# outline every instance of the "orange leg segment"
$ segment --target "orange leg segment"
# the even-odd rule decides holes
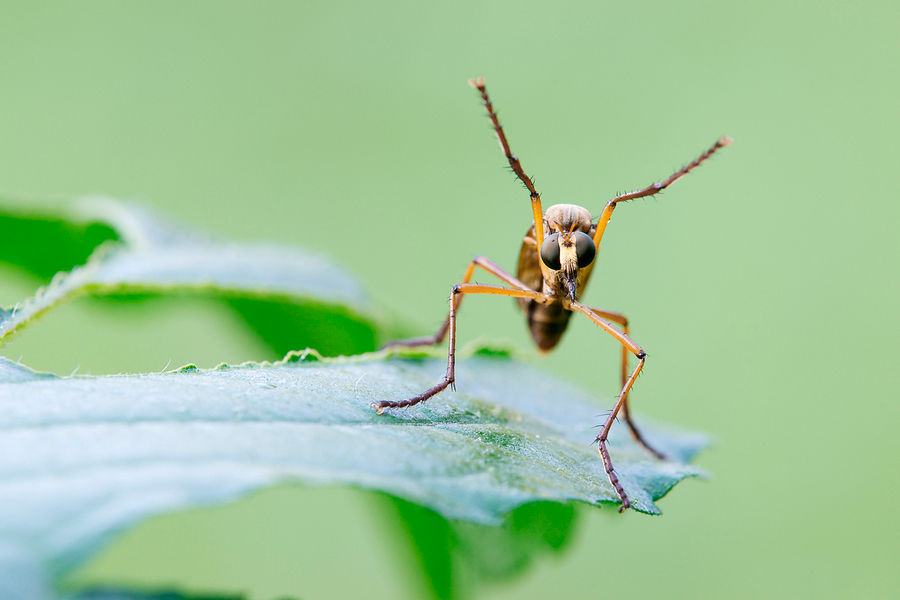
[[[470,263],[466,270],[461,283],[468,284],[473,276],[476,266],[495,276],[510,286],[519,290],[532,291],[525,284],[507,272],[491,260],[483,256],[476,256]],[[445,338],[450,325],[450,315],[447,318],[435,334],[431,336],[401,340],[388,341],[381,348],[401,346],[411,347],[440,344]],[[458,311],[462,300],[462,295],[457,295],[455,305],[451,305],[451,312]]]

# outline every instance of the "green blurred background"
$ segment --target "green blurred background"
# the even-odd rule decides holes
[[[377,302],[427,334],[443,320],[448,292],[474,254],[484,254],[511,270],[531,218],[527,195],[508,171],[468,77],[484,75],[512,145],[549,204],[573,201],[597,213],[609,197],[663,178],[727,133],[737,142],[660,197],[619,207],[609,229],[585,302],[625,312],[650,359],[632,399],[638,415],[713,433],[719,441],[699,462],[715,475],[710,482],[686,481],[661,503],[662,518],[587,509],[570,550],[511,584],[482,590],[481,598],[596,597],[894,597],[900,587],[898,429],[898,195],[892,184],[900,148],[899,5],[895,2],[665,2],[457,2],[443,4],[411,2],[3,3],[0,7],[0,187],[7,196],[68,196],[97,192],[139,200],[224,236],[299,244],[334,256],[362,279]],[[391,575],[382,563],[404,562],[402,545],[376,524],[368,498],[348,492],[302,492],[287,487],[183,521],[160,518],[132,533],[91,568],[142,581],[245,593],[254,598],[330,596],[355,577],[372,598],[414,594],[411,571]],[[192,362],[202,366],[274,357],[226,308],[202,299],[155,300],[127,306],[84,299],[49,313],[1,351],[33,367],[63,373],[145,371]],[[536,362],[610,398],[617,392],[617,345],[585,322],[575,322],[557,352]],[[462,341],[488,334],[530,347],[521,317],[508,299],[471,298],[459,320]],[[0,265],[0,305],[28,297],[40,281]],[[301,519],[313,514],[325,540],[348,536],[353,546],[314,566],[301,552],[328,556]]]

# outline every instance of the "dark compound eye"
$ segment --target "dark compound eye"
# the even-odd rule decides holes
[[[572,237],[574,239],[578,268],[584,268],[591,264],[596,254],[596,247],[591,237],[587,234],[583,232],[575,232]],[[558,260],[558,249],[557,251],[557,262]],[[543,248],[542,255],[543,257]]]
[[[541,251],[540,252],[543,263],[552,270],[558,270],[561,268],[560,255],[560,249],[558,241],[559,235],[557,232],[546,237],[541,247]]]

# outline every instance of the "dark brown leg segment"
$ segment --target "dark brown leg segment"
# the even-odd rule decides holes
[[[504,132],[493,109],[492,103],[487,93],[483,76],[469,80],[469,85],[481,93],[482,100],[495,131],[502,150],[508,161],[511,168],[528,190],[530,194],[535,227],[535,236],[539,249],[544,238],[543,225],[543,214],[540,196],[531,179],[524,171],[518,158],[512,153]]]
[[[595,439],[598,444],[599,452],[602,458],[610,482],[616,490],[622,501],[622,505],[617,509],[620,513],[631,507],[631,503],[619,481],[615,473],[609,453],[606,445],[609,431],[614,421],[619,410],[625,403],[625,399],[634,382],[644,366],[646,354],[642,353],[638,355],[639,359],[638,364],[623,388],[623,390],[601,430]]]
[[[451,386],[455,388],[456,315],[458,305],[463,294],[484,294],[497,295],[516,298],[527,298],[542,302],[548,300],[543,294],[530,290],[511,289],[498,286],[464,283],[453,286],[450,301],[450,307],[447,325],[449,337],[448,364],[446,374],[440,383],[419,395],[404,401],[381,401],[372,405],[380,415],[387,408],[402,408],[409,407],[429,399]]]
[[[628,397],[626,394],[626,399],[623,405],[622,412],[623,417],[630,429],[635,440],[639,443],[652,454],[662,460],[666,460],[665,456],[650,445],[643,437],[631,418]],[[623,314],[596,308],[590,308],[590,310],[600,317],[617,324],[621,325],[624,334],[629,335],[628,319]],[[628,363],[629,351],[627,347],[623,345],[622,350],[621,384],[624,388],[628,380],[629,374]]]

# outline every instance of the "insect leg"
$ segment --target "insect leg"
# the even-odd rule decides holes
[[[497,136],[501,149],[508,160],[511,168],[528,190],[530,194],[535,227],[535,235],[539,249],[544,241],[543,222],[543,214],[540,197],[531,179],[524,171],[518,158],[512,154],[510,147],[487,93],[483,76],[469,80],[469,85],[479,91]]]
[[[660,192],[700,165],[713,155],[719,149],[729,145],[734,141],[730,137],[724,136],[705,152],[692,162],[677,171],[664,181],[653,184],[643,189],[617,196],[608,202],[599,219],[594,236],[594,243],[599,249],[600,241],[617,203],[653,195]]]
[[[658,458],[665,460],[665,456],[648,444],[639,431],[632,420],[629,409],[629,403],[627,398],[623,405],[622,415],[631,430],[633,437],[652,454]],[[629,336],[628,320],[626,316],[620,313],[596,308],[590,308],[591,311],[602,318],[620,325],[624,334]],[[622,352],[621,380],[623,389],[628,380],[629,374],[628,363],[629,351],[628,347],[623,345]]]
[[[543,294],[530,290],[511,289],[498,286],[464,283],[453,285],[450,301],[450,308],[448,320],[449,337],[448,364],[446,373],[441,382],[419,395],[404,401],[383,401],[371,404],[378,414],[382,414],[385,408],[403,408],[415,405],[436,395],[451,385],[455,388],[455,357],[456,335],[456,308],[458,304],[457,298],[464,294],[484,294],[497,295],[518,298],[527,298],[542,302],[547,299]]]
[[[637,377],[643,368],[646,358],[646,354],[643,349],[626,334],[599,316],[587,307],[577,302],[567,302],[570,308],[583,314],[596,324],[618,340],[629,351],[639,359],[638,363],[624,384],[621,392],[614,406],[596,439],[606,472],[612,485],[617,492],[622,502],[619,512],[631,507],[631,503],[614,470],[606,444],[609,431],[618,413],[626,403],[627,396]]]
[[[528,286],[504,270],[491,260],[481,256],[476,256],[470,263],[461,282],[465,284],[469,283],[477,266],[500,279],[513,288],[531,291]],[[425,337],[391,341],[384,344],[381,348],[400,346],[411,347],[440,344],[446,336],[450,323],[450,315],[434,335]],[[462,300],[462,295],[458,295],[456,301],[454,310],[458,310]]]

